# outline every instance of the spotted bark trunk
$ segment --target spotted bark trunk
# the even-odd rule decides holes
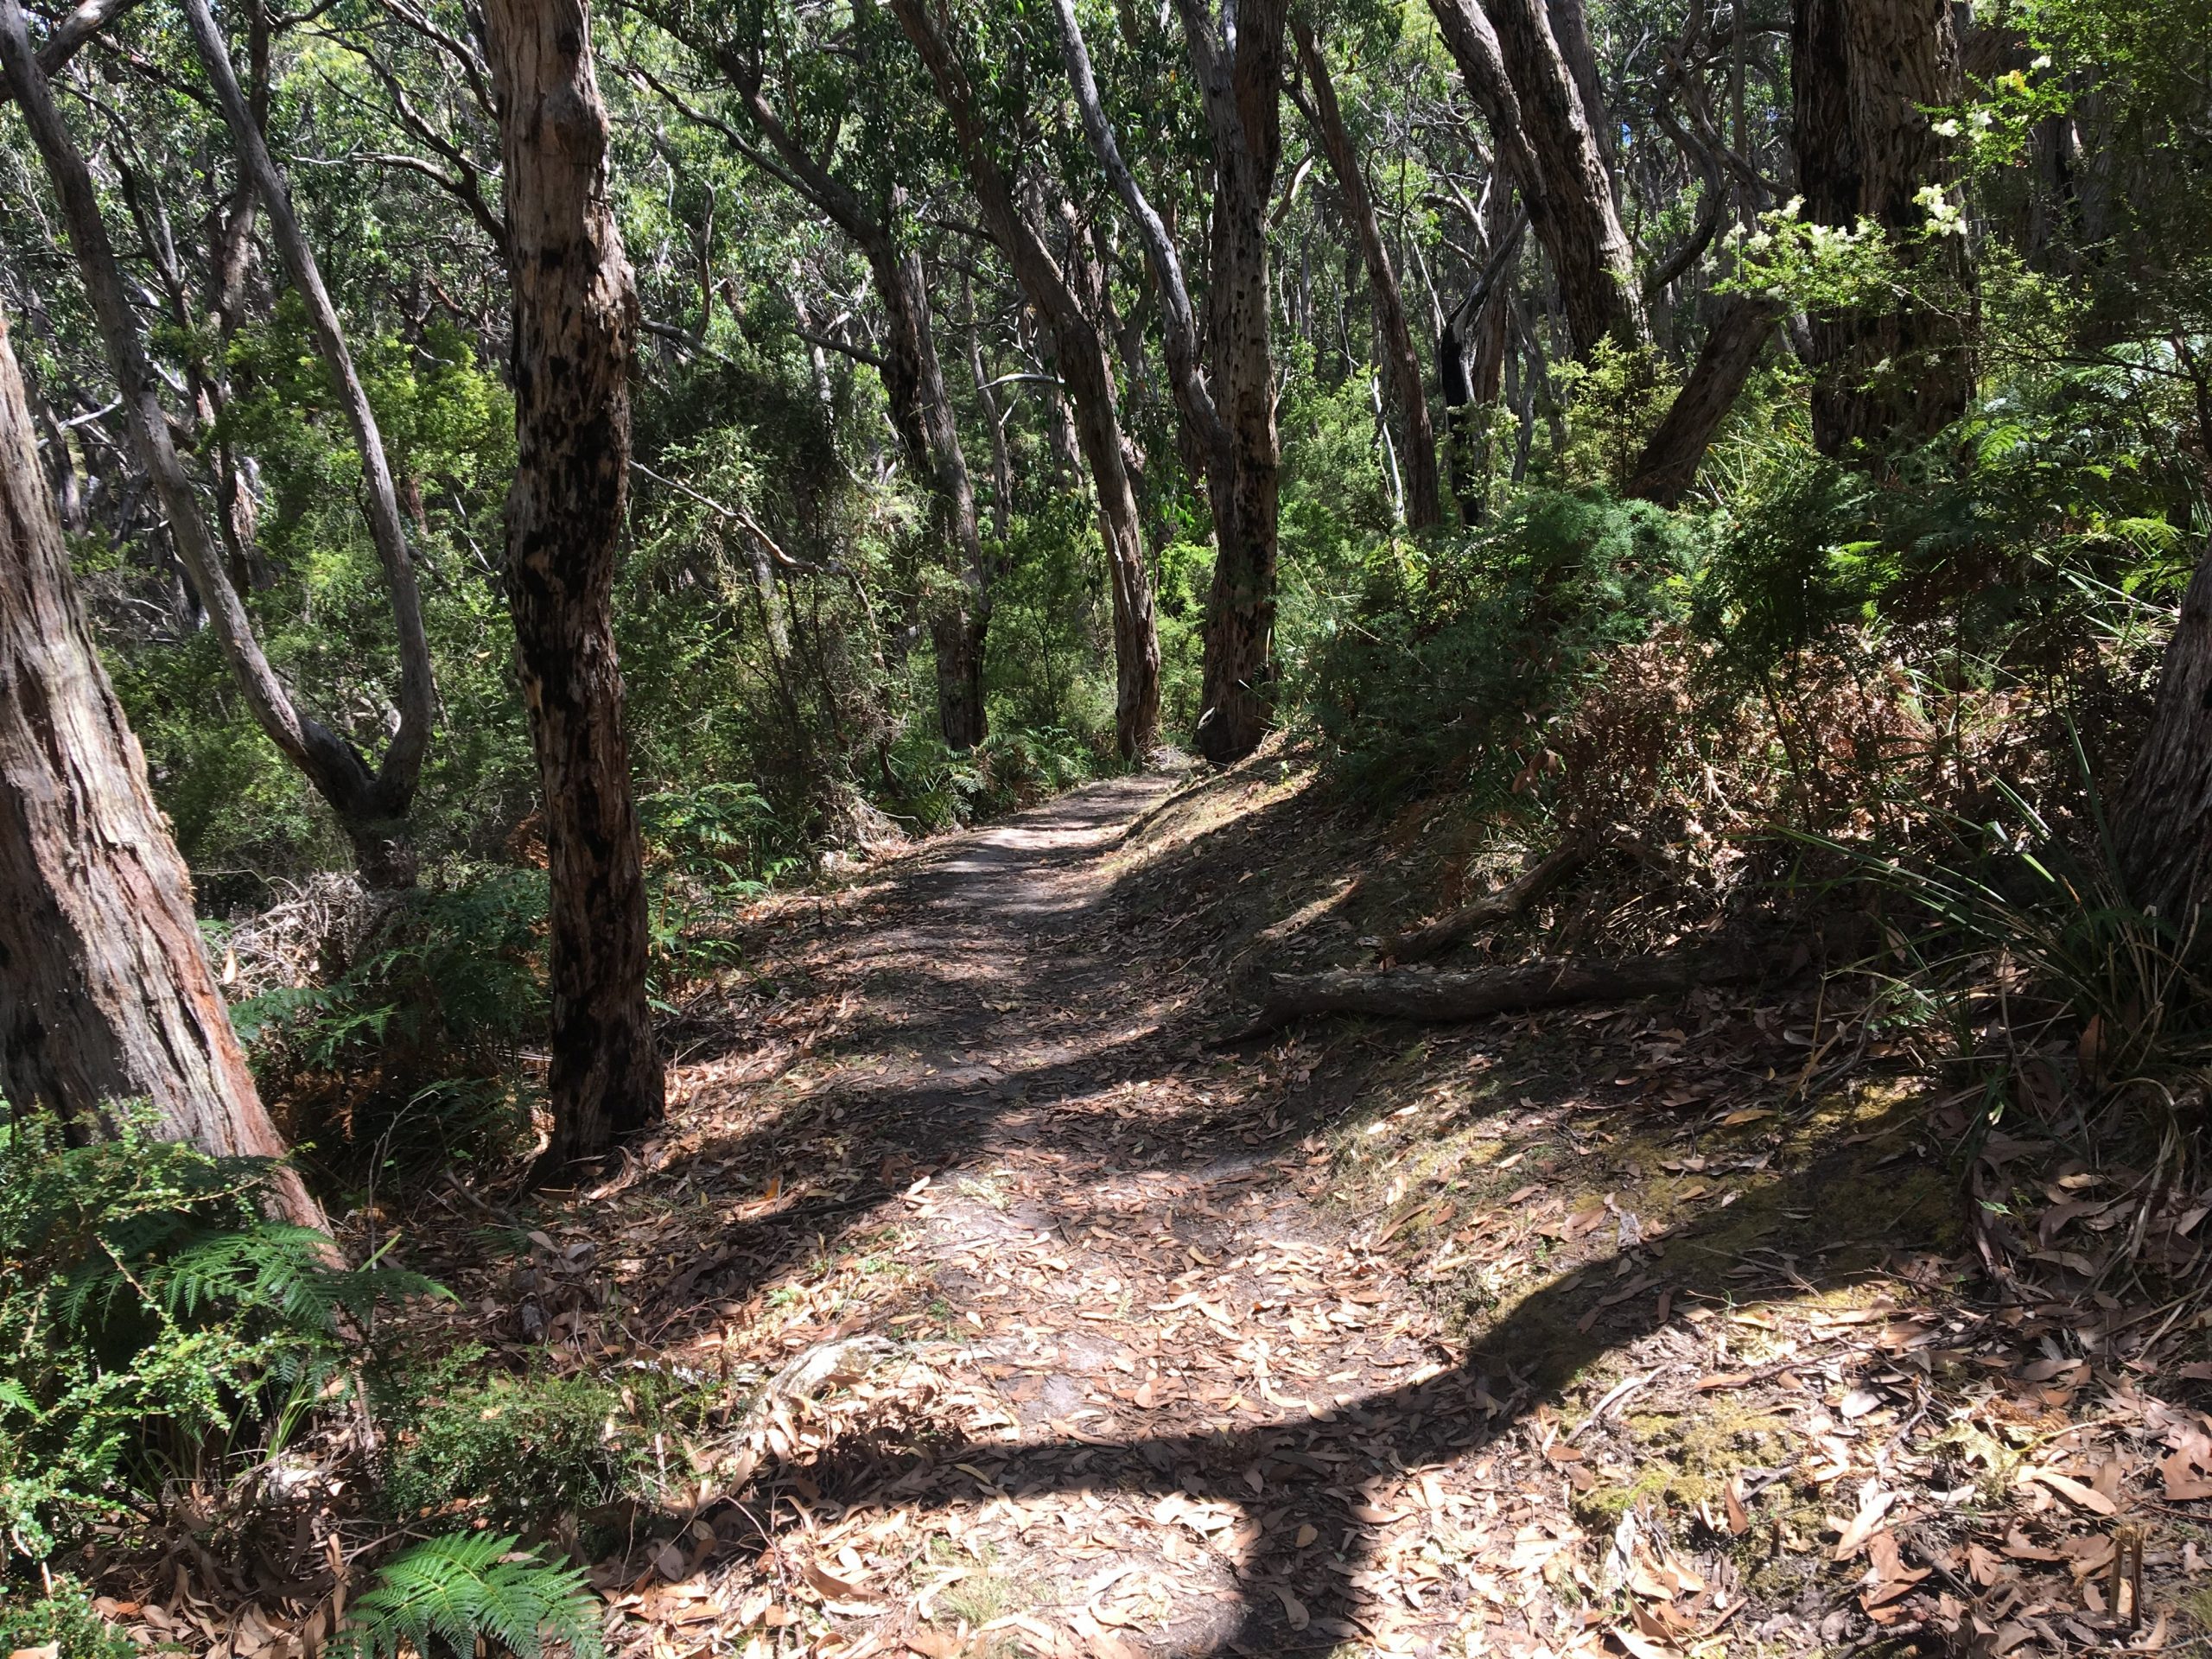
[[[1217,544],[1205,628],[1198,749],[1217,766],[1232,763],[1256,749],[1274,721],[1280,459],[1270,327],[1268,211],[1281,150],[1281,111],[1287,0],[1247,0],[1231,6],[1233,39],[1217,29],[1205,0],[1179,0],[1189,50],[1206,111],[1213,170],[1206,339],[1210,387],[1220,428],[1211,448],[1208,485]]]
[[[513,296],[512,375],[517,406],[518,462],[507,503],[506,584],[542,789],[550,870],[551,1140],[538,1168],[550,1176],[601,1154],[661,1116],[664,1086],[646,997],[647,912],[611,613],[611,591],[626,504],[632,436],[628,379],[637,334],[638,303],[607,190],[607,119],[595,85],[584,0],[490,0],[485,12],[499,100]]]
[[[0,1094],[17,1109],[45,1105],[80,1142],[114,1131],[116,1103],[148,1100],[162,1135],[219,1156],[281,1157],[286,1150],[259,1098],[196,928],[188,874],[150,793],[143,756],[109,683],[73,585],[60,525],[41,466],[22,385],[0,318]],[[292,1172],[280,1174],[274,1193],[286,1218],[321,1229],[323,1212]]]
[[[1574,352],[1585,359],[1608,337],[1629,345],[1643,342],[1649,328],[1630,244],[1624,229],[1593,121],[1605,117],[1586,108],[1542,0],[1430,0],[1441,34],[1528,208],[1531,226],[1553,268]]]

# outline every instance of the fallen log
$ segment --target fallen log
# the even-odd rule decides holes
[[[1481,928],[1514,919],[1589,860],[1590,843],[1579,838],[1571,840],[1501,887],[1432,922],[1401,932],[1386,942],[1381,953],[1386,958],[1405,964],[1428,960],[1456,946]]]
[[[1227,1045],[1268,1033],[1299,1019],[1338,1014],[1357,1014],[1436,1023],[1466,1022],[1503,1013],[1532,1011],[1590,1002],[1624,1002],[1654,995],[1677,994],[1704,985],[1738,984],[1802,968],[1811,958],[1804,944],[1764,948],[1679,952],[1612,960],[1554,958],[1478,971],[1452,974],[1395,969],[1276,976],[1255,1020],[1222,1042]]]

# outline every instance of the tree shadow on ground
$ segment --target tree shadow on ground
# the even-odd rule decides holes
[[[1268,1654],[1328,1649],[1357,1632],[1344,1586],[1372,1563],[1385,1529],[1363,1486],[1367,1480],[1465,1459],[1523,1429],[1540,1406],[1555,1407],[1608,1356],[1636,1347],[1671,1323],[1685,1352],[1699,1344],[1681,1318],[1694,1305],[1745,1308],[1840,1292],[1942,1242],[1946,1190],[1939,1181],[1902,1193],[1855,1148],[1843,1148],[1797,1172],[1769,1177],[1738,1201],[1768,1220],[1750,1230],[1764,1243],[1747,1249],[1743,1217],[1719,1209],[1655,1241],[1665,1255],[1630,1248],[1554,1277],[1473,1335],[1462,1363],[1421,1381],[1230,1430],[1189,1427],[1124,1439],[1084,1433],[1014,1445],[980,1439],[912,1451],[875,1443],[842,1444],[777,1476],[840,1504],[951,1504],[998,1493],[1018,1498],[1104,1490],[1234,1505],[1262,1525],[1235,1571],[1241,1587],[1233,1618],[1183,1653]],[[1872,1134],[1910,1129],[1917,1103],[1892,1105]],[[1289,1591],[1314,1619],[1337,1624],[1297,1629],[1275,1586]],[[1430,1610],[1447,1619],[1466,1592],[1444,1585]],[[1872,1235],[1863,1248],[1836,1250],[1837,1243]],[[1662,1319],[1657,1296],[1663,1283],[1672,1306]]]
[[[1279,1158],[1308,1128],[1361,1108],[1356,1090],[1313,1092],[1298,1122],[1271,1131],[1197,1101],[1145,1106],[1146,1150],[1130,1154],[1108,1138],[1114,1119],[1086,1106],[1185,1066],[1221,1020],[1218,973],[1187,974],[1133,1017],[1125,966],[1103,951],[1119,927],[1147,930],[1211,901],[1205,927],[1234,958],[1268,918],[1304,912],[1343,885],[1334,849],[1310,845],[1311,804],[1269,799],[1101,884],[1058,883],[1147,833],[1149,812],[1129,821],[1126,795],[1084,792],[910,864],[883,887],[887,927],[864,911],[826,929],[819,976],[865,1001],[862,1017],[812,1045],[806,1062],[835,1084],[793,1096],[782,1114],[698,1138],[645,1179],[658,1191],[733,1168],[759,1172],[834,1141],[843,1148],[839,1171],[775,1214],[702,1217],[696,1255],[666,1281],[637,1289],[638,1307],[663,1342],[707,1325],[807,1256],[881,1224],[905,1185],[899,1163],[934,1170],[941,1188],[1013,1142],[1130,1173],[1210,1181]],[[1367,1481],[1469,1457],[1521,1431],[1541,1406],[1559,1407],[1591,1368],[1668,1326],[1685,1343],[1681,1314],[1696,1299],[1745,1305],[1837,1291],[1941,1230],[1941,1181],[1904,1203],[1877,1149],[1910,1128],[1918,1106],[1893,1101],[1857,1135],[1802,1169],[1758,1174],[1736,1202],[1562,1273],[1476,1326],[1460,1362],[1412,1382],[1223,1429],[1171,1406],[1156,1433],[1118,1437],[1069,1432],[1015,1444],[986,1440],[916,1446],[884,1435],[847,1436],[815,1458],[769,1470],[766,1514],[793,1491],[839,1503],[947,1507],[988,1491],[1020,1497],[1110,1490],[1233,1505],[1256,1524],[1238,1562],[1236,1604],[1179,1652],[1252,1654],[1323,1650],[1357,1631],[1345,1586],[1374,1560],[1386,1529],[1362,1491]],[[1019,1194],[1005,1221],[1077,1235],[1096,1217],[1080,1184],[1051,1205]],[[1033,990],[1029,1005],[1001,1020],[993,1002]],[[1431,1606],[1444,1616],[1466,1587],[1444,1586]],[[1312,1614],[1298,1629],[1278,1586]],[[1506,1180],[1476,1202],[1510,1205]],[[1014,1046],[1026,1063],[983,1065]],[[1910,1220],[1921,1237],[1880,1236]],[[1040,962],[1055,977],[1032,987]]]

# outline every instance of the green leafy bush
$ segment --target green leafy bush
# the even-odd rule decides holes
[[[595,1659],[603,1650],[596,1610],[580,1567],[550,1565],[533,1553],[518,1550],[516,1537],[478,1533],[437,1537],[413,1547],[385,1565],[374,1586],[356,1602],[340,1640],[359,1659],[397,1659],[409,1646],[420,1659],[474,1654],[480,1640],[518,1659],[538,1659],[551,1644],[580,1659]]]
[[[366,1325],[379,1299],[437,1290],[419,1274],[331,1266],[325,1236],[262,1217],[270,1167],[264,1160],[214,1160],[188,1147],[153,1140],[127,1120],[115,1140],[67,1147],[48,1118],[0,1121],[0,1522],[10,1553],[42,1559],[95,1520],[129,1510],[172,1477],[221,1481],[226,1458],[278,1452],[325,1388],[343,1374],[347,1331]]]
[[[380,1407],[392,1427],[383,1478],[385,1502],[402,1518],[465,1512],[496,1526],[537,1529],[563,1515],[578,1516],[612,1502],[631,1489],[646,1459],[645,1438],[620,1391],[588,1376],[481,1375],[483,1351],[472,1347],[429,1372],[380,1382]]]
[[[1640,641],[1682,612],[1694,563],[1693,534],[1679,521],[1645,504],[1616,502],[1599,494],[1530,493],[1492,529],[1460,534],[1419,554],[1385,552],[1372,561],[1358,607],[1313,646],[1306,698],[1319,731],[1333,749],[1349,793],[1380,807],[1445,787],[1462,790],[1478,810],[1503,810],[1541,772],[1546,724],[1586,693],[1610,648]]]
[[[547,886],[542,871],[512,868],[474,871],[397,896],[349,950],[334,941],[321,984],[272,990],[238,1004],[232,1017],[251,1046],[266,1094],[286,1103],[289,1137],[349,1171],[371,1160],[411,1167],[501,1154],[529,1126],[515,1064],[522,1046],[543,1029],[547,1007],[543,957]]]
[[[125,1634],[100,1618],[83,1590],[73,1580],[65,1578],[54,1580],[49,1593],[33,1599],[15,1597],[0,1586],[0,1651],[13,1652],[53,1647],[59,1659],[137,1659],[139,1650]]]

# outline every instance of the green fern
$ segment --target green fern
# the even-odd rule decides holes
[[[603,1649],[595,1609],[580,1568],[550,1565],[533,1553],[518,1552],[516,1537],[465,1533],[438,1537],[416,1545],[386,1564],[374,1587],[355,1602],[343,1637],[355,1659],[401,1659],[403,1644],[426,1659],[441,1645],[454,1653],[470,1655],[479,1637],[520,1659],[540,1659],[549,1643],[563,1648],[576,1659],[601,1659]]]
[[[442,1286],[419,1274],[372,1266],[358,1269],[333,1268],[328,1262],[330,1239],[318,1230],[264,1220],[249,1228],[207,1235],[178,1252],[162,1275],[161,1293],[172,1315],[188,1317],[202,1305],[233,1304],[266,1309],[295,1331],[337,1334],[340,1310],[364,1318],[378,1301],[410,1294],[444,1295]]]

